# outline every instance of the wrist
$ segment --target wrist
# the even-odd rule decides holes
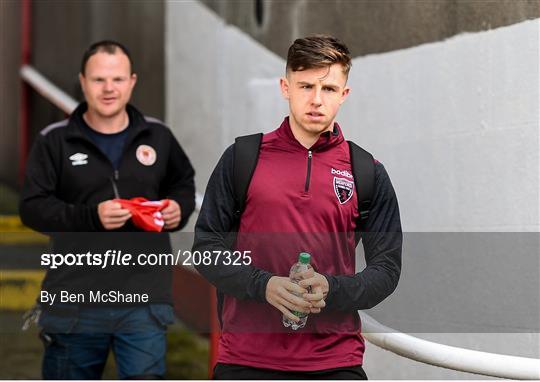
[[[323,288],[323,294],[325,295],[325,299],[327,302],[327,306],[329,301],[330,303],[338,288],[337,283],[335,276],[325,274],[323,275],[326,281],[326,293],[324,290],[324,285]]]
[[[106,230],[101,220],[101,217],[99,213],[99,204],[97,205],[91,205],[89,209],[92,222],[93,225],[95,229],[95,231],[102,231]]]
[[[268,285],[273,278],[278,277],[269,272],[268,274],[264,275],[259,286],[256,299],[262,302],[264,302],[268,301]]]

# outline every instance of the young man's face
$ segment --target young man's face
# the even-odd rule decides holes
[[[307,137],[315,137],[328,130],[332,130],[335,118],[340,106],[345,100],[350,90],[346,85],[347,78],[343,71],[343,67],[339,64],[334,64],[328,67],[309,69],[301,71],[289,71],[286,77],[281,79],[280,83],[283,96],[289,101],[291,127],[295,132]]]
[[[88,105],[88,112],[102,118],[110,118],[118,115],[124,111],[127,103],[129,102],[133,88],[136,82],[136,75],[131,73],[130,63],[128,57],[118,48],[115,53],[111,54],[104,52],[99,52],[91,56],[86,64],[85,73],[79,75],[80,83]]]

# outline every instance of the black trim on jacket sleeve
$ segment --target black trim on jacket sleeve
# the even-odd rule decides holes
[[[234,152],[232,145],[224,153],[215,168],[209,180],[201,210],[195,228],[195,236],[193,251],[223,251],[231,250],[234,242],[234,235],[230,233],[235,225],[234,215],[235,207],[233,187],[233,174]],[[227,266],[223,264],[224,256],[219,256],[220,260],[217,265],[212,264],[207,266],[203,264],[196,266],[197,270],[221,292],[239,299],[254,299],[261,302],[266,302],[266,285],[273,274],[264,270],[249,266]]]
[[[39,135],[32,148],[27,163],[24,185],[22,189],[19,211],[22,222],[29,227],[37,231],[44,232],[98,231],[103,229],[98,216],[96,205],[71,204],[63,202],[55,196],[56,186],[58,175],[55,165],[59,160],[50,149],[45,137]]]
[[[181,220],[179,225],[175,229],[167,231],[177,231],[181,229],[187,224],[189,219],[195,208],[195,185],[194,180],[195,172],[191,164],[189,159],[171,131],[168,128],[167,131],[170,136],[170,149],[167,167],[167,175],[164,180],[163,189],[163,197],[175,200],[181,207]]]
[[[365,230],[361,235],[367,265],[364,270],[354,275],[325,275],[329,283],[329,292],[326,299],[327,309],[343,311],[352,311],[371,308],[377,305],[392,293],[397,286],[401,270],[402,234],[397,198],[389,177],[382,163],[376,163],[375,170],[375,194],[369,218],[366,223]]]

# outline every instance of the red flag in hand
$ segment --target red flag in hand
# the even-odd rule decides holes
[[[127,209],[131,212],[132,216],[131,218],[134,225],[146,231],[161,232],[164,225],[164,221],[160,211],[169,205],[169,200],[166,199],[161,201],[150,201],[142,197],[138,197],[127,200],[128,199],[115,199],[115,201],[121,204],[122,208]]]

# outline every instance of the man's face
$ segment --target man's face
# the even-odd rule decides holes
[[[109,118],[117,116],[124,111],[127,103],[129,102],[133,88],[136,82],[136,75],[131,73],[131,69],[129,59],[121,50],[117,49],[115,53],[111,54],[104,52],[99,52],[91,56],[86,64],[85,73],[79,75],[80,83],[88,105],[88,112],[102,118]]]
[[[309,69],[301,71],[289,71],[286,77],[281,79],[280,83],[283,96],[289,101],[291,127],[305,136],[315,137],[325,131],[332,130],[335,118],[340,106],[345,100],[350,90],[346,85],[347,78],[343,71],[343,67],[339,64],[334,64],[328,67]]]

